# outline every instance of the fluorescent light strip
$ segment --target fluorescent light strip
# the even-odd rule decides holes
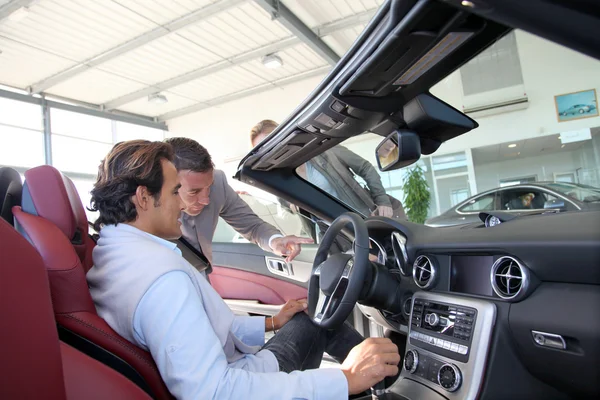
[[[399,78],[392,85],[401,86],[408,85],[414,82],[438,63],[456,49],[473,35],[473,32],[451,32],[446,35],[439,43],[414,64]]]

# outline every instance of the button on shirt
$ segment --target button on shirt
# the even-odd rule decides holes
[[[133,323],[134,336],[136,343],[150,351],[167,386],[173,395],[180,399],[348,399],[347,379],[339,369],[325,369],[288,373],[280,372],[275,356],[269,350],[262,350],[254,354],[245,354],[236,361],[228,363],[220,339],[216,334],[207,315],[203,300],[208,298],[206,292],[199,296],[190,276],[184,272],[176,270],[163,275],[154,282],[143,296],[134,312]],[[236,337],[249,346],[262,346],[265,339],[265,317],[248,317],[236,316],[230,330]],[[146,233],[153,240],[148,244],[166,246],[181,254],[172,243]],[[216,291],[208,286],[208,290],[222,302]],[[136,229],[126,225],[125,229]]]

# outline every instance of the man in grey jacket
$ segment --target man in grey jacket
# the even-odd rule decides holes
[[[180,194],[185,206],[184,212],[182,216],[182,231],[184,238],[199,250],[203,252],[212,264],[212,242],[219,217],[223,218],[227,223],[248,240],[257,244],[264,250],[280,255],[285,256],[288,262],[294,259],[301,251],[301,244],[309,244],[314,242],[310,239],[297,237],[292,235],[284,237],[276,228],[259,218],[229,185],[224,172],[215,169],[210,155],[206,149],[193,139],[179,137],[165,140],[173,147],[175,154],[174,163],[177,169],[181,184]]]

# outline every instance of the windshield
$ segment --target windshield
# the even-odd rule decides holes
[[[398,170],[381,172],[376,161],[376,148],[384,138],[369,132],[353,138],[315,157],[297,169],[298,175],[364,216],[381,215],[436,226],[446,226],[476,222],[480,211],[525,212],[530,209],[577,210],[543,190],[523,194],[510,186],[530,183],[549,184],[551,188],[582,202],[596,202],[600,193],[600,123],[597,104],[598,73],[600,62],[522,31],[515,31],[501,39],[461,68],[442,80],[430,90],[432,94],[477,121],[480,127],[446,142],[432,155],[423,155],[417,163]],[[483,197],[477,195],[490,191]]]

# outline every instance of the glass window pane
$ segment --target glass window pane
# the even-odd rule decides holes
[[[27,128],[39,130],[43,130],[43,125],[41,107],[38,105],[4,98],[0,98],[0,123]]]
[[[45,163],[44,146],[43,134],[41,132],[0,125],[0,164],[5,165],[23,167],[33,167],[41,165]]]
[[[51,119],[52,133],[92,140],[108,143],[112,143],[112,133],[111,120],[63,110],[51,108]]]
[[[468,204],[462,207],[459,211],[464,212],[490,211],[494,209],[494,204],[495,194],[490,194],[471,200]]]
[[[153,141],[162,141],[164,138],[164,132],[161,130],[147,127],[139,125],[121,122],[116,122],[116,134],[115,143],[131,140],[137,139],[141,139]]]
[[[58,169],[64,172],[71,172],[88,173],[96,176],[101,161],[108,153],[112,147],[112,144],[106,144],[56,135],[52,135],[52,157],[53,165]]]
[[[76,188],[81,199],[83,205],[85,209],[88,221],[95,221],[96,218],[98,218],[98,212],[93,212],[89,211],[91,195],[90,193],[93,188],[95,181],[94,179],[86,179],[76,178],[70,177],[74,184]]]

